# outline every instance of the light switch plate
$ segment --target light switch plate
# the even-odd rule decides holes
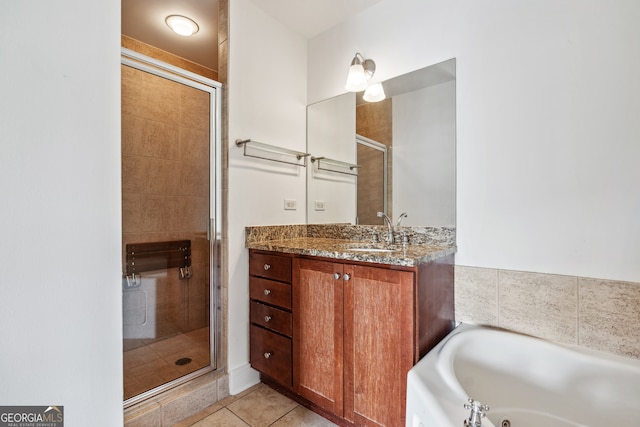
[[[284,210],[296,210],[297,208],[297,201],[294,199],[285,199],[284,202]]]
[[[314,207],[315,211],[324,211],[325,209],[325,201],[315,200],[314,203]]]

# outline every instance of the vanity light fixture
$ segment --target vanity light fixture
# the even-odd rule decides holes
[[[386,97],[382,83],[378,82],[368,86],[364,92],[363,99],[368,102],[378,102],[384,100]]]
[[[365,59],[360,53],[356,53],[351,63],[345,87],[346,90],[352,92],[359,92],[365,90],[368,85],[368,80],[370,80],[374,74],[376,66],[374,61],[370,59]]]
[[[199,27],[196,22],[184,16],[178,15],[168,15],[165,20],[166,24],[176,33],[182,36],[191,36],[199,31]]]

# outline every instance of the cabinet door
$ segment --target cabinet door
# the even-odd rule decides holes
[[[310,401],[340,417],[343,413],[343,269],[342,264],[298,258],[294,263],[293,299],[294,333],[293,341],[294,351],[294,390]]]
[[[350,280],[344,282],[344,311],[345,315],[344,346],[345,380],[344,417],[357,425],[366,426],[383,426],[392,427],[405,425],[406,380],[409,369],[413,366],[415,337],[414,316],[414,273],[364,266],[352,266],[353,273]]]

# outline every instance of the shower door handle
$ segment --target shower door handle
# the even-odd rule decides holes
[[[207,227],[207,240],[212,240],[212,235],[214,234],[215,230],[215,219],[213,218],[209,218],[208,224]]]

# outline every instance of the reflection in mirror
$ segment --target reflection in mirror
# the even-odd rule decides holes
[[[382,224],[382,219],[375,214],[379,211],[386,212],[395,222],[404,211],[408,214],[401,225],[445,227],[455,227],[455,117],[455,58],[382,82],[387,99],[373,104],[362,100],[362,94],[349,93],[313,104],[308,107],[308,138],[307,152],[345,162],[358,164],[357,177],[319,170],[313,165],[307,169],[307,223],[330,223],[341,222],[365,224]]]
[[[307,112],[307,147],[316,147],[313,152],[308,151],[313,157],[322,157],[352,164],[356,164],[355,129],[356,124],[355,93],[347,93],[309,106]],[[319,223],[354,222],[356,214],[355,187],[357,176],[323,170],[319,168],[319,162],[313,162],[307,168],[307,223]]]
[[[377,224],[381,222],[383,218],[377,216],[377,212],[388,212],[389,200],[388,169],[388,146],[382,143],[358,134],[356,136],[358,175],[356,190],[357,198],[357,223],[364,224]]]

